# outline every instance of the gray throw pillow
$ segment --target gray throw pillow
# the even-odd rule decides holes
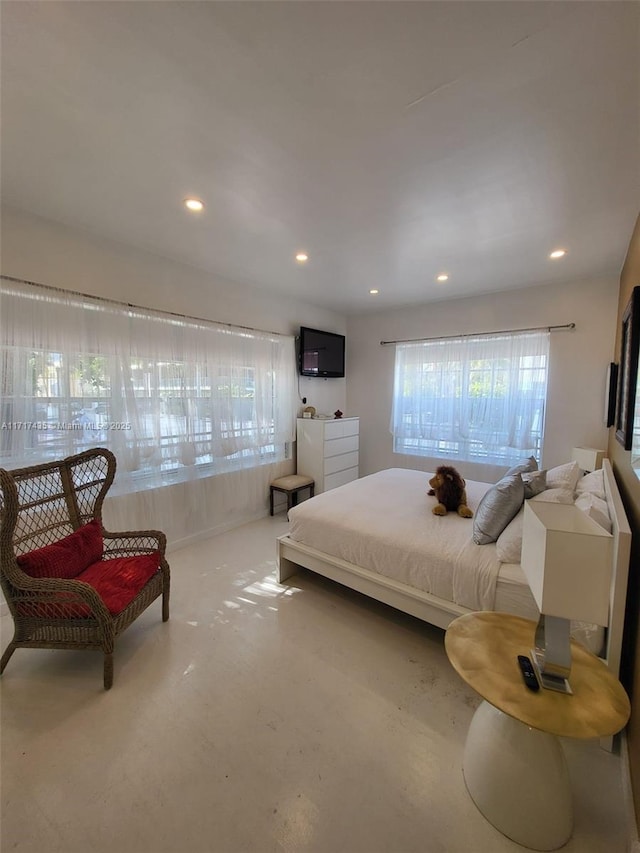
[[[546,490],[547,485],[546,478],[546,470],[538,471],[523,473],[521,475],[524,485],[524,498],[529,499]]]
[[[473,542],[480,545],[494,543],[507,525],[515,516],[524,502],[524,485],[521,474],[519,472],[506,475],[486,492],[479,504],[474,515],[473,532]]]
[[[531,456],[527,459],[523,460],[510,468],[503,476],[504,477],[517,473],[524,473],[536,471],[538,470],[538,465],[535,457]]]

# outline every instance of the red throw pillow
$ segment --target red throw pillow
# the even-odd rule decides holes
[[[101,559],[103,551],[103,540],[100,522],[94,519],[59,541],[39,549],[24,554],[17,557],[18,564],[25,573],[35,578],[53,578],[74,579],[89,566]]]

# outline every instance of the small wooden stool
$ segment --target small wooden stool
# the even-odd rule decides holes
[[[313,478],[305,475],[299,475],[295,474],[278,478],[272,481],[270,485],[270,515],[273,516],[274,512],[274,491],[284,492],[287,496],[287,511],[293,506],[297,504],[298,491],[307,487],[310,491],[310,497],[314,497],[314,489],[315,483]]]

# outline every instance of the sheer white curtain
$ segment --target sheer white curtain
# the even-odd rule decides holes
[[[258,508],[266,498],[268,480],[281,472],[290,455],[290,444],[295,438],[296,395],[294,338],[181,318],[4,279],[0,287],[0,339],[2,354],[0,382],[0,466],[14,468],[68,455],[91,446],[107,446],[115,452],[119,467],[112,493],[126,495],[157,490],[177,483],[229,474],[235,479],[229,494],[237,493],[236,509]],[[267,468],[256,476],[255,469]]]
[[[400,344],[396,345],[393,407],[391,423],[395,451],[410,454],[502,463],[531,454],[540,459],[544,427],[549,349],[549,331],[474,336]]]

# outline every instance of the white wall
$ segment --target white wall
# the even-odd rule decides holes
[[[442,460],[395,454],[389,429],[391,409],[395,348],[391,346],[381,347],[380,341],[576,323],[575,331],[552,331],[548,400],[542,466],[551,467],[570,459],[571,448],[579,445],[607,448],[608,434],[603,421],[606,368],[613,359],[616,325],[618,281],[611,279],[561,285],[538,286],[516,291],[413,306],[393,311],[348,318],[347,330],[350,357],[347,400],[349,414],[360,416],[360,474],[364,475],[389,467],[407,467],[432,472]],[[455,463],[466,478],[493,482],[506,469],[472,463]]]
[[[10,208],[3,208],[1,219],[1,273],[8,276],[157,309],[288,334],[296,334],[301,325],[344,333],[347,320],[340,314],[293,299],[269,295],[249,286],[226,281],[200,269],[182,264],[77,230]],[[199,506],[204,500],[213,530],[268,513],[268,493],[262,472],[256,478],[260,483],[258,496],[248,501],[243,514],[236,505],[231,518],[223,498],[220,477],[198,483]],[[304,397],[321,412],[333,412],[337,409],[346,410],[346,379],[323,380],[299,378],[300,397]],[[185,519],[170,518],[166,521],[168,538],[200,534],[202,521],[190,512]],[[145,517],[135,523],[159,527],[160,522]],[[189,526],[186,533],[181,530],[183,522]],[[290,462],[283,474],[294,469]]]

